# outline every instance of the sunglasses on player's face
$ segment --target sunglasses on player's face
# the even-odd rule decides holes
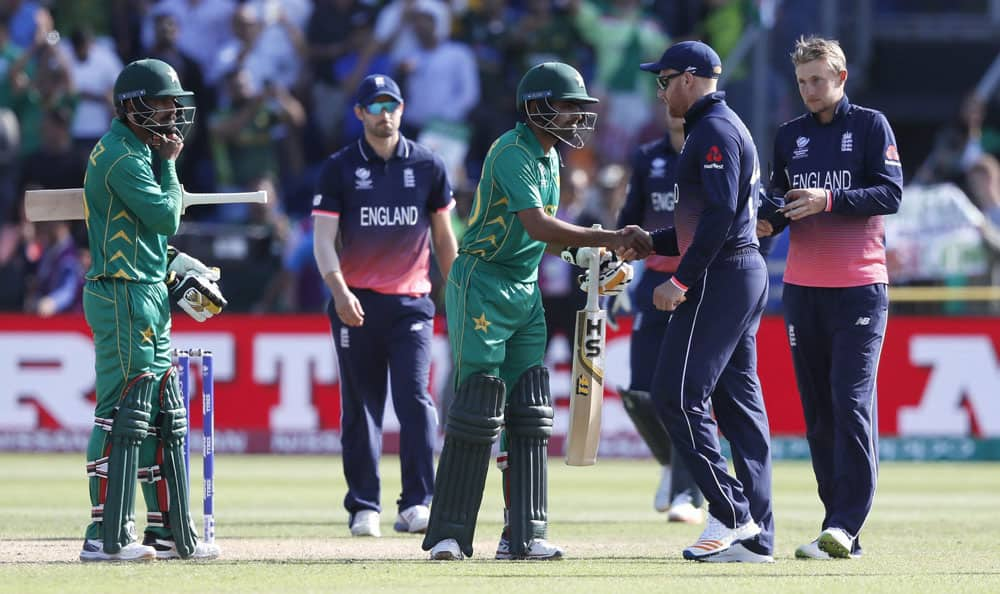
[[[365,110],[372,115],[379,115],[384,112],[393,113],[400,106],[400,102],[393,100],[388,101],[374,102],[365,106]]]
[[[683,75],[684,73],[683,71],[667,75],[657,76],[656,81],[658,88],[662,91],[666,91],[670,83],[673,79]]]

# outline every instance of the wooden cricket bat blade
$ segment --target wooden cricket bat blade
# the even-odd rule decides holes
[[[63,189],[29,190],[25,192],[25,214],[28,221],[33,222],[67,220],[81,220],[85,218],[83,198],[84,193],[82,188]],[[265,204],[267,200],[267,192],[261,191],[230,193],[190,193],[182,191],[182,213],[191,205],[234,203],[256,203]]]

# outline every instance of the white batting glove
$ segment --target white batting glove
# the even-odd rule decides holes
[[[168,246],[168,273],[173,272],[177,277],[182,279],[189,274],[195,274],[200,276],[209,281],[215,282],[220,279],[220,270],[216,267],[209,267],[196,258],[178,250],[172,246]]]
[[[615,256],[609,262],[601,264],[598,282],[599,294],[603,296],[619,296],[625,293],[627,285],[632,281],[634,274],[633,267],[628,263],[620,260]],[[587,292],[591,282],[589,270],[579,277],[581,290]]]
[[[613,252],[604,248],[578,247],[566,247],[560,254],[562,259],[568,263],[583,268],[589,268],[591,262],[596,252],[600,255],[602,265],[612,260]]]
[[[178,306],[198,322],[203,322],[211,317],[220,313],[227,303],[216,283],[202,276],[195,274],[190,274],[178,280],[177,276],[171,273],[167,280],[167,284],[171,297]]]

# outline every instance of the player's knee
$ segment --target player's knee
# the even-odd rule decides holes
[[[536,366],[525,371],[517,381],[511,394],[506,416],[507,429],[513,434],[530,437],[547,438],[551,436],[554,416],[551,399],[548,370],[542,366]]]
[[[482,374],[474,374],[466,379],[459,388],[450,409],[446,429],[446,435],[469,442],[491,444],[499,437],[503,421],[502,412],[505,389],[505,383],[499,378]]]

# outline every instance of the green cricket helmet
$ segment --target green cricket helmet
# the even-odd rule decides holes
[[[557,62],[546,62],[534,66],[525,73],[519,82],[516,93],[518,111],[526,116],[529,122],[575,148],[582,148],[596,124],[597,113],[585,111],[578,107],[575,111],[561,111],[553,106],[554,102],[563,101],[575,103],[579,106],[599,103],[598,99],[590,96],[587,92],[583,78],[577,70],[568,64]],[[533,107],[528,104],[535,102]]]
[[[167,63],[157,59],[147,58],[131,62],[121,71],[115,82],[113,93],[118,117],[142,128],[157,136],[164,136],[170,133],[176,133],[183,139],[189,131],[194,122],[195,108],[193,101],[193,93],[182,88],[176,71]],[[168,109],[156,109],[146,101],[150,98],[173,98],[173,107]],[[159,114],[171,112],[171,117],[165,119]]]

